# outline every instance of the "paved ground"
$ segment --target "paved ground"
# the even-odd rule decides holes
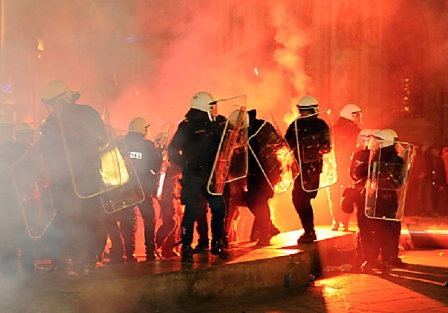
[[[448,280],[448,250],[439,250],[419,251],[414,250],[401,252],[402,259],[409,264],[407,268],[394,270],[388,275],[362,274],[342,272],[334,268],[334,271],[324,273],[324,277],[311,283],[308,288],[301,290],[290,290],[286,289],[280,293],[237,299],[223,303],[219,302],[191,307],[187,302],[183,308],[171,308],[165,312],[188,312],[203,313],[207,312],[226,313],[289,313],[328,312],[332,313],[347,312],[377,312],[407,312],[444,313],[448,312],[448,287],[443,286]]]
[[[277,292],[268,294],[264,293],[242,298],[236,298],[229,301],[209,301],[205,303],[193,303],[190,299],[178,302],[165,309],[152,310],[147,307],[135,307],[132,311],[126,310],[125,313],[163,313],[167,312],[204,313],[273,313],[312,312],[364,312],[368,313],[395,312],[448,312],[448,287],[443,286],[448,280],[448,249],[432,249],[430,250],[408,250],[401,252],[401,259],[408,264],[407,268],[394,270],[388,275],[354,273],[347,271],[341,271],[341,267],[333,266],[325,267],[323,277],[311,282],[309,287],[300,289],[284,288]],[[155,262],[154,271],[159,272],[163,270],[162,265],[171,266],[172,270],[181,267],[181,263],[176,260]],[[270,254],[284,252],[283,249],[279,250],[274,247],[252,251],[254,253],[264,252]],[[25,289],[21,289],[12,296],[18,303],[23,302]],[[319,239],[323,239],[328,234],[335,236],[334,232],[319,232]],[[140,268],[139,272],[133,273],[134,277],[142,274],[141,270],[149,266],[141,266],[133,267],[129,269]],[[124,312],[118,308],[109,308],[106,313]],[[94,275],[102,291],[101,281],[102,275]],[[26,312],[47,312],[28,307]],[[58,279],[54,288],[64,283],[64,279]],[[84,278],[75,279],[74,284],[81,284]],[[103,304],[94,312],[102,312]],[[298,235],[294,233],[291,240],[295,241]],[[274,241],[282,239],[283,235],[278,235]],[[332,258],[334,254],[326,254],[326,258]],[[53,312],[66,312],[63,310],[54,310]],[[112,286],[105,287],[117,288],[111,281]],[[0,310],[0,313],[14,312]],[[146,291],[150,286],[144,285]],[[236,255],[235,262],[240,258]],[[3,287],[10,287],[9,283]],[[124,275],[125,271],[118,274]],[[290,235],[284,234],[285,238]],[[2,297],[6,294],[1,292]],[[70,278],[64,276],[66,280]]]

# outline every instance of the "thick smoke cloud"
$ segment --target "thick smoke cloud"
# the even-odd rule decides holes
[[[142,99],[137,100],[148,104],[142,108],[149,118],[157,123],[159,119],[166,122],[177,122],[187,110],[192,95],[199,91],[208,91],[219,99],[238,95],[247,94],[247,108],[257,108],[263,116],[276,109],[280,122],[289,108],[291,87],[293,83],[287,75],[287,70],[295,74],[290,68],[301,62],[295,46],[299,40],[290,40],[298,37],[292,28],[282,31],[277,40],[275,34],[286,22],[288,17],[275,15],[284,15],[287,10],[272,10],[271,6],[256,2],[249,2],[245,4],[227,2],[219,5],[209,3],[198,6],[189,5],[183,13],[176,8],[166,14],[178,21],[185,21],[181,26],[170,28],[169,48],[164,50],[153,71],[156,83],[154,88],[147,88],[144,95],[138,94]],[[135,97],[135,91],[130,88],[118,102],[126,102]],[[261,15],[246,15],[249,7]],[[161,106],[165,110],[158,110]]]
[[[188,109],[192,94],[202,90],[209,91],[218,99],[246,93],[248,108],[257,108],[262,116],[274,111],[279,122],[290,108],[291,98],[302,94],[308,79],[304,71],[301,49],[308,44],[307,34],[299,28],[292,10],[294,1],[274,5],[269,2],[249,1],[242,4],[232,0],[219,5],[200,0],[196,3],[172,1],[90,1],[63,2],[47,0],[38,3],[28,0],[17,1],[7,1],[5,8],[6,17],[3,62],[6,74],[2,78],[3,82],[13,83],[16,98],[22,110],[19,115],[32,115],[40,122],[46,113],[39,102],[41,91],[47,82],[54,79],[61,79],[77,90],[99,85],[103,86],[106,99],[101,104],[88,103],[100,108],[108,104],[112,124],[119,129],[126,129],[128,121],[137,116],[146,117],[153,126],[153,136],[160,130],[164,123],[176,123]],[[43,44],[43,51],[37,51],[38,38]],[[81,103],[91,98],[81,98]]]
[[[345,103],[360,103],[365,111],[366,128],[393,126],[392,118],[385,120],[382,111],[389,108],[394,115],[404,114],[408,103],[411,114],[427,117],[420,104],[423,87],[439,88],[443,80],[440,73],[446,64],[443,52],[446,48],[442,12],[446,8],[442,2],[425,5],[411,0],[390,2],[382,1],[364,5],[355,1],[330,2],[325,0],[317,1],[227,1],[217,4],[206,1],[142,0],[125,1],[85,0],[65,2],[53,0],[4,0],[4,12],[1,60],[1,84],[12,84],[12,93],[2,95],[8,102],[16,102],[19,120],[30,114],[38,125],[46,114],[39,99],[44,86],[49,80],[62,79],[76,90],[102,85],[104,98],[98,107],[108,106],[112,125],[125,131],[129,119],[142,115],[153,124],[153,136],[161,130],[163,123],[176,123],[187,110],[192,94],[205,89],[219,99],[246,93],[248,107],[258,109],[263,117],[273,112],[283,129],[296,113],[293,105],[304,93],[317,95],[325,109],[330,108],[336,113]],[[423,82],[432,76],[438,79],[429,86]],[[412,97],[408,102],[403,100],[409,86]],[[37,50],[38,38],[43,45],[44,51]],[[80,101],[87,102],[91,98],[83,97]],[[436,113],[436,123],[441,123]]]

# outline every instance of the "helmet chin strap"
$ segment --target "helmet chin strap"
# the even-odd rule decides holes
[[[211,122],[216,121],[216,117],[210,114],[212,113],[209,111],[207,111],[207,112],[209,119]]]
[[[210,121],[216,121],[217,110],[216,103],[217,105],[217,101],[212,101],[214,102],[210,102],[209,105],[210,106],[208,111],[207,111]]]
[[[53,107],[49,104],[44,102],[44,105],[46,109],[49,114],[52,114],[53,110]]]

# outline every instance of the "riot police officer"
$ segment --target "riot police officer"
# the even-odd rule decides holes
[[[377,149],[372,148],[371,156],[371,160],[377,163],[375,175],[376,183],[375,197],[375,202],[371,209],[366,209],[366,215],[374,220],[369,220],[369,233],[362,237],[364,253],[366,260],[362,266],[362,271],[367,272],[378,264],[378,257],[381,253],[381,259],[382,263],[380,266],[383,271],[389,270],[389,268],[402,265],[398,256],[399,237],[401,232],[401,223],[397,218],[397,213],[399,205],[399,198],[396,190],[402,185],[404,181],[403,170],[405,166],[404,160],[398,153],[396,147],[398,140],[398,135],[394,130],[390,129],[376,131],[373,136],[378,140],[379,146]]]
[[[0,276],[16,276],[19,272],[19,259],[22,264],[22,273],[27,274],[32,274],[34,269],[34,242],[29,238],[19,201],[14,186],[12,174],[12,169],[15,164],[24,154],[28,147],[25,147],[13,140],[14,125],[11,119],[0,113],[0,201],[1,205],[0,210],[0,238],[2,238],[2,242],[0,246]],[[25,170],[29,176],[30,166],[25,166]],[[18,252],[19,247],[21,250],[21,257],[19,258]]]
[[[126,257],[128,264],[137,260],[134,255],[135,245],[136,223],[136,210],[139,210],[143,220],[144,227],[145,249],[147,262],[156,258],[155,249],[155,223],[156,225],[154,206],[157,184],[157,178],[156,174],[160,167],[160,160],[158,151],[153,142],[148,139],[150,135],[150,126],[144,118],[138,117],[130,121],[127,133],[122,140],[125,142],[128,153],[126,160],[131,162],[136,172],[145,196],[144,201],[138,204],[136,208],[128,208],[120,212],[121,231],[124,239]]]
[[[208,92],[199,92],[192,97],[191,108],[187,113],[184,120],[180,123],[169,146],[169,158],[181,167],[182,172],[181,187],[181,201],[185,206],[184,215],[182,221],[182,262],[193,262],[193,251],[191,246],[193,238],[194,226],[199,210],[204,210],[208,203],[212,213],[211,226],[212,234],[211,253],[223,259],[227,259],[231,256],[225,249],[222,242],[224,233],[224,219],[226,215],[226,204],[222,195],[213,195],[207,191],[208,180],[214,164],[226,118],[221,116],[213,117],[212,112],[216,102]]]
[[[264,173],[260,165],[260,161],[257,161],[256,157],[265,146],[260,146],[270,138],[277,137],[278,133],[272,124],[264,120],[257,118],[255,109],[248,110],[249,124],[248,132],[249,140],[249,144],[252,150],[249,154],[249,158],[248,163],[249,167],[247,177],[247,191],[245,194],[245,198],[247,206],[254,216],[254,221],[251,238],[258,240],[257,246],[266,246],[270,245],[270,240],[272,236],[278,234],[279,230],[272,224],[270,208],[268,202],[275,194],[270,184],[267,180],[265,174],[272,180],[279,178],[278,168],[274,173]],[[278,181],[272,181],[271,184],[275,185]]]
[[[314,215],[311,200],[317,196],[321,174],[323,167],[323,155],[331,152],[330,128],[326,122],[318,117],[318,102],[313,96],[306,96],[301,98],[297,106],[299,110],[300,116],[289,125],[285,137],[291,149],[296,151],[295,155],[300,165],[301,173],[295,178],[292,194],[293,203],[303,226],[304,232],[298,240],[298,244],[310,243],[316,241],[316,235],[314,227]]]
[[[54,265],[58,267],[63,266],[67,259],[72,259],[72,263],[68,273],[75,276],[91,273],[96,264],[96,256],[99,249],[99,243],[97,233],[97,224],[98,210],[102,210],[101,202],[98,196],[104,187],[100,171],[101,170],[100,149],[104,148],[108,142],[106,130],[100,115],[93,107],[75,103],[81,97],[79,93],[71,91],[67,84],[61,81],[52,81],[44,88],[42,100],[50,114],[41,128],[41,137],[40,146],[49,175],[51,188],[54,199],[54,206],[57,210],[56,217],[49,232],[49,242],[53,255]]]
[[[341,202],[342,209],[344,212],[351,213],[356,209],[358,230],[356,236],[356,256],[355,265],[358,270],[366,259],[364,251],[364,245],[369,245],[372,238],[371,233],[376,222],[368,218],[365,214],[365,187],[368,175],[369,168],[370,150],[369,144],[371,140],[371,136],[378,130],[370,129],[364,129],[358,133],[357,147],[358,149],[352,156],[350,167],[350,176],[353,183],[353,187],[349,187],[344,191],[343,198]],[[351,188],[352,192],[348,192]]]
[[[340,206],[342,193],[343,190],[350,185],[351,181],[349,174],[350,160],[352,154],[356,147],[357,135],[360,131],[358,124],[361,122],[362,113],[360,107],[354,104],[347,104],[341,109],[339,118],[333,128],[334,149],[337,167],[337,183],[333,185],[327,190],[330,195],[330,211],[332,218],[332,223],[331,228],[334,232],[340,229],[343,231],[348,231],[348,227],[350,215],[342,211]]]

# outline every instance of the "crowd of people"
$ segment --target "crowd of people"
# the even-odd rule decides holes
[[[246,206],[254,217],[250,239],[258,246],[269,246],[272,237],[281,232],[272,221],[269,202],[274,196],[274,188],[284,173],[267,159],[274,154],[272,142],[286,142],[298,167],[298,174],[293,176],[292,202],[303,228],[303,233],[297,240],[298,245],[311,244],[317,240],[312,202],[322,188],[327,190],[333,231],[349,231],[349,218],[355,211],[357,219],[357,264],[365,273],[376,267],[387,268],[403,265],[398,257],[398,246],[405,195],[404,186],[409,187],[411,196],[427,193],[433,205],[424,207],[439,216],[446,215],[448,148],[441,150],[431,147],[428,153],[420,149],[414,159],[413,146],[403,147],[392,129],[361,129],[362,109],[353,103],[344,106],[335,125],[331,125],[321,117],[317,99],[311,96],[302,97],[297,105],[298,116],[288,127],[284,137],[271,123],[257,117],[255,109],[240,108],[244,116],[241,125],[229,123],[228,118],[214,113],[218,102],[210,93],[200,92],[194,95],[184,119],[171,134],[166,132],[159,134],[154,142],[150,140],[150,123],[142,117],[131,119],[126,135],[117,136],[112,126],[105,124],[99,113],[92,106],[77,104],[80,94],[61,81],[52,81],[43,90],[42,101],[48,111],[48,116],[40,127],[37,141],[31,127],[23,122],[15,125],[0,116],[0,159],[1,181],[0,196],[2,203],[0,232],[3,238],[12,238],[0,247],[0,271],[2,276],[17,275],[19,268],[17,258],[20,253],[22,273],[33,273],[37,255],[43,254],[52,261],[48,271],[62,271],[72,276],[91,275],[99,262],[108,259],[109,264],[137,263],[136,252],[137,217],[143,220],[146,261],[181,256],[181,262],[194,263],[194,254],[207,252],[223,260],[230,259],[231,226],[237,215],[237,207]],[[232,139],[243,135],[248,146],[247,173],[243,179],[227,183],[221,188],[219,179],[227,177],[226,164],[231,164]],[[324,170],[326,156],[335,155],[337,178],[336,184],[322,186],[321,175]],[[417,207],[408,209],[411,214],[428,214]],[[196,224],[199,237],[197,246],[192,248]],[[107,149],[110,169],[101,157]],[[229,146],[222,147],[222,138],[229,140]],[[408,175],[407,171],[413,160],[414,166]],[[109,241],[110,248],[106,256],[105,247]],[[210,222],[206,217],[210,210]]]

